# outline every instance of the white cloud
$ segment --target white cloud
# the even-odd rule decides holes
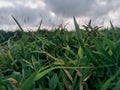
[[[26,7],[35,8],[39,8],[37,7],[44,8],[46,7],[46,4],[42,1],[38,1],[34,2],[28,1],[25,5]]]
[[[12,2],[1,0],[0,3],[0,8],[2,8],[9,7],[7,8],[11,7],[14,7],[14,4]]]
[[[96,0],[97,4],[104,6],[107,5],[107,0],[97,0],[97,2]]]

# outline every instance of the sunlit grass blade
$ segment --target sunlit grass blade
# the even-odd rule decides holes
[[[78,52],[78,56],[81,58],[83,58],[84,54],[82,49],[83,48],[79,47]]]
[[[50,72],[50,71],[61,68],[62,67],[57,66],[56,67],[52,67],[41,72],[36,75],[35,80],[36,82],[38,80]]]
[[[11,52],[12,51],[8,50],[8,56],[12,62],[13,60],[14,62],[14,59],[12,55],[11,56]]]
[[[87,68],[92,68],[90,67],[75,67],[63,66],[54,66],[56,67],[51,67],[37,74],[35,80],[36,82],[38,80],[50,72],[56,69],[71,69],[76,70],[74,69],[78,69],[82,68],[80,69]]]

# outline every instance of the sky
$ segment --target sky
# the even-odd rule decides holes
[[[57,26],[61,24],[66,25],[67,25],[66,28],[70,29],[74,29],[73,16],[75,16],[77,20],[79,25],[81,26],[88,23],[89,20],[91,19],[93,23],[93,25],[96,25],[105,27],[109,27],[109,24],[110,20],[112,21],[114,25],[119,27],[120,25],[120,0],[0,0],[0,29],[9,30],[14,30],[19,29],[12,18],[13,15],[18,21],[25,30],[35,30],[38,26],[41,20],[43,20],[42,24],[42,28],[49,28]]]

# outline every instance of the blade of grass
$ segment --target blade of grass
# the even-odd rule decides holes
[[[11,60],[13,63],[14,59],[11,54],[11,52],[12,51],[8,50],[8,56]]]
[[[114,25],[113,25],[111,20],[110,19],[110,24],[112,29],[115,29]]]
[[[63,69],[65,73],[71,82],[73,82],[73,79],[71,75],[68,70],[64,69]]]
[[[103,54],[101,55],[108,59],[109,62],[112,58],[111,58],[109,53],[107,52],[109,51],[104,50],[104,49],[98,41],[99,40],[95,39],[94,42],[97,50]]]
[[[115,37],[115,28],[113,24],[112,25],[112,21],[110,21],[110,23],[112,30],[111,29],[112,33],[112,35],[114,42],[116,40]]]
[[[71,88],[71,90],[75,90],[77,79],[78,75],[77,72],[74,76],[73,81]]]
[[[37,30],[40,30],[43,20],[41,19],[40,23]]]
[[[79,25],[78,25],[76,20],[75,17],[73,17],[76,31],[79,43],[82,49],[90,60],[92,62],[96,65],[98,64],[98,63],[93,55],[88,48],[84,45],[81,35],[79,27]]]
[[[90,67],[75,67],[63,66],[54,66],[56,67],[52,67],[45,70],[37,74],[35,80],[33,81],[37,81],[38,80],[47,74],[51,71],[52,71],[56,69],[73,69],[86,68],[92,68]]]
[[[29,77],[27,77],[29,78],[25,80],[21,88],[21,90],[30,90],[31,87],[34,82],[35,76],[36,78],[37,73],[36,72],[34,73]]]
[[[47,55],[49,57],[55,61],[59,61],[58,60],[57,58],[53,56],[49,53],[45,51],[32,51],[35,53],[43,53]]]
[[[78,55],[80,58],[80,59],[83,58],[84,54],[82,48],[80,47],[79,46]]]
[[[111,81],[115,79],[120,73],[120,68],[115,74],[115,75],[108,79],[103,85],[100,90],[107,90],[109,86],[111,83]]]
[[[104,41],[104,43],[106,43],[112,50],[115,49],[115,44],[112,40],[102,37],[98,37]]]
[[[64,76],[62,76],[62,79],[64,84],[66,88],[66,90],[70,90],[70,85]]]
[[[18,26],[23,33],[24,31],[20,24],[14,16],[12,16],[12,17]]]

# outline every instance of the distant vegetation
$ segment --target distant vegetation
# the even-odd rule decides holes
[[[77,23],[75,18],[73,17],[76,31],[68,31],[63,28],[58,27],[51,31],[44,30],[40,30],[40,26],[36,32],[24,32],[18,21],[13,17],[18,26],[19,26],[20,30],[13,32],[8,32],[0,31],[0,90],[119,90],[120,86],[120,29],[114,27],[110,21],[111,28],[100,31],[98,26],[92,27],[91,24],[91,20],[87,25],[83,25],[84,29],[80,29]]]

